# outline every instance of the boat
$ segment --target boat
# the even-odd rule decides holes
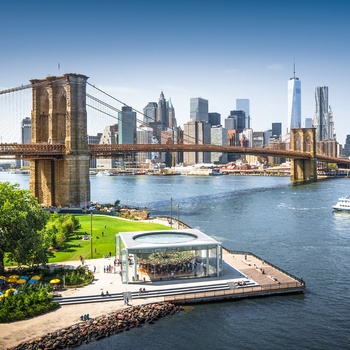
[[[113,175],[110,171],[106,170],[102,171],[97,172],[96,176],[111,176]]]
[[[350,213],[350,198],[349,198],[346,196],[339,198],[337,203],[336,204],[332,206],[333,210],[339,212],[346,212]]]

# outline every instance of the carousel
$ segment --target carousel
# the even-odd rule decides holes
[[[116,258],[120,263],[120,272],[123,283],[129,283],[143,281],[160,281],[187,278],[218,277],[222,271],[222,248],[221,244],[197,229],[187,229],[183,230],[156,231],[136,232],[120,232],[116,237]]]

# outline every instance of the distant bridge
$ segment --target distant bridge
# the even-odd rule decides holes
[[[289,150],[277,150],[270,148],[254,148],[235,146],[223,146],[207,144],[204,145],[178,144],[89,144],[88,147],[91,158],[105,158],[114,157],[129,153],[148,152],[216,152],[263,156],[281,157],[293,159],[312,159],[311,153]],[[37,159],[61,159],[69,152],[64,144],[37,143],[23,144],[11,143],[13,144],[0,144],[0,158],[10,158],[30,160]],[[337,164],[350,165],[350,160],[343,158],[338,158],[317,154],[316,157],[318,161]]]
[[[90,201],[89,162],[91,158],[114,158],[132,153],[147,152],[212,152],[281,157],[291,159],[291,180],[303,181],[308,180],[317,181],[317,163],[323,162],[349,165],[349,160],[331,157],[316,152],[316,144],[315,129],[311,128],[293,129],[291,133],[290,150],[278,150],[271,148],[253,148],[232,146],[202,145],[194,144],[194,140],[186,144],[170,144],[88,144],[88,124],[98,123],[98,131],[105,125],[111,125],[110,121],[104,122],[97,118],[88,119],[87,108],[91,109],[111,118],[118,119],[117,115],[123,112],[86,92],[88,87],[95,87],[87,83],[88,77],[73,73],[57,77],[53,76],[38,80],[31,80],[31,85],[23,85],[17,88],[0,91],[0,95],[6,96],[23,90],[32,89],[31,123],[31,143],[2,143],[3,138],[0,134],[0,158],[6,159],[10,158],[30,160],[30,189],[39,202],[47,205],[62,206],[86,207]],[[2,114],[0,120],[0,131],[10,140],[16,139],[8,131],[13,125],[20,125],[7,117],[10,113],[0,110]],[[22,98],[18,98],[6,104],[14,105],[16,115],[20,115]],[[113,97],[113,101],[127,105]],[[144,121],[136,120],[140,125]],[[109,113],[103,110],[108,107]],[[96,88],[100,92],[111,97],[100,90]]]

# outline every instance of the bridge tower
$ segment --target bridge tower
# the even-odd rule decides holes
[[[87,76],[76,74],[65,74],[61,76],[53,76],[40,80],[31,80],[33,97],[32,120],[32,143],[41,143],[64,144],[66,151],[62,159],[48,159],[30,160],[30,189],[39,202],[45,205],[54,206],[83,208],[90,203],[90,191],[89,168],[90,153],[88,148],[87,131],[86,90]]]
[[[293,128],[291,131],[291,140],[290,142],[292,151],[298,151],[310,153],[311,157],[308,159],[293,159],[291,163],[290,176],[292,181],[317,181],[317,169],[316,146],[316,139],[315,128]]]

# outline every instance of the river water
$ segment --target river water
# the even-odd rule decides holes
[[[107,176],[103,177],[91,177],[91,196],[93,200],[102,203],[114,203],[118,198],[122,205],[145,207],[154,215],[161,214],[174,216],[218,240],[228,249],[249,251],[295,275],[304,279],[307,289],[304,295],[280,296],[194,306],[174,316],[169,316],[152,325],[148,325],[93,343],[82,345],[80,349],[140,349],[144,350],[165,349],[350,349],[350,214],[332,213],[331,206],[337,202],[338,197],[349,194],[350,179],[327,180],[305,185],[293,186],[288,177],[228,176],[206,177],[172,176]],[[18,182],[22,188],[28,188],[29,176],[4,173],[0,174],[0,181]]]

